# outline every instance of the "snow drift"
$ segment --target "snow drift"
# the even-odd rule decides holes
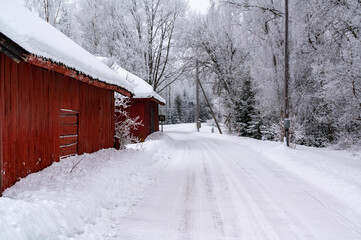
[[[6,190],[0,200],[0,239],[62,239],[68,237],[73,237],[84,232],[88,225],[94,226],[103,215],[115,212],[119,215],[126,214],[142,197],[147,186],[152,184],[160,170],[167,164],[170,158],[170,153],[159,147],[165,145],[172,146],[172,139],[163,140],[167,136],[156,134],[158,135],[145,143],[124,151],[118,151],[114,149],[102,150],[92,154],[87,154],[67,158],[53,164],[39,173],[32,174],[18,182],[15,186]],[[70,172],[77,163],[78,165]]]

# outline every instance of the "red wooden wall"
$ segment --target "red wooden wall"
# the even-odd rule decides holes
[[[154,113],[154,132],[159,131],[158,112],[158,104],[155,102],[149,99],[132,99],[131,102],[130,113],[130,117],[134,118],[138,116],[139,116],[142,121],[143,126],[139,126],[138,130],[133,130],[132,133],[143,141],[148,136],[152,133],[151,128],[151,109],[153,109]]]
[[[103,89],[86,84],[49,70],[30,65],[24,62],[16,63],[0,52],[0,154],[3,164],[2,168],[3,172],[3,185],[0,191],[12,185],[20,178],[43,169],[52,163],[60,159],[60,132],[64,129],[60,125],[60,109],[70,109],[79,113],[77,125],[78,139],[76,150],[78,154],[93,152],[103,148],[113,147],[114,127],[114,96],[113,91]]]

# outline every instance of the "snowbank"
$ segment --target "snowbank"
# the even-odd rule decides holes
[[[102,150],[92,154],[70,157],[54,164],[40,172],[32,174],[5,191],[0,201],[0,239],[63,239],[75,237],[92,229],[101,228],[109,226],[101,222],[112,214],[126,215],[143,196],[147,187],[154,182],[161,169],[169,162],[173,141],[159,134],[155,138],[125,151],[119,151],[112,149]],[[70,170],[80,161],[71,174]]]

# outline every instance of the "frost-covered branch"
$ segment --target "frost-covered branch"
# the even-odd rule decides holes
[[[139,142],[141,140],[140,139],[132,134],[132,130],[136,130],[141,126],[143,126],[139,116],[135,117],[137,118],[131,118],[129,113],[130,101],[129,99],[121,96],[117,94],[115,98],[115,136],[119,138],[120,142],[120,149],[124,149],[126,144]]]

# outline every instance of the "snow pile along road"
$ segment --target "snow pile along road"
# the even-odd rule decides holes
[[[112,149],[102,150],[93,154],[88,154],[68,158],[55,163],[41,172],[32,174],[19,182],[11,188],[6,190],[0,200],[0,239],[65,239],[74,237],[91,229],[92,231],[101,228],[103,232],[111,234],[111,230],[103,229],[111,226],[105,221],[111,219],[111,215],[115,213],[118,217],[128,213],[135,204],[143,197],[145,190],[155,179],[159,173],[169,161],[171,153],[163,149],[172,149],[172,140],[158,133],[143,144],[139,144],[133,149],[119,151]],[[72,173],[70,172],[74,165],[81,161],[74,169]]]

